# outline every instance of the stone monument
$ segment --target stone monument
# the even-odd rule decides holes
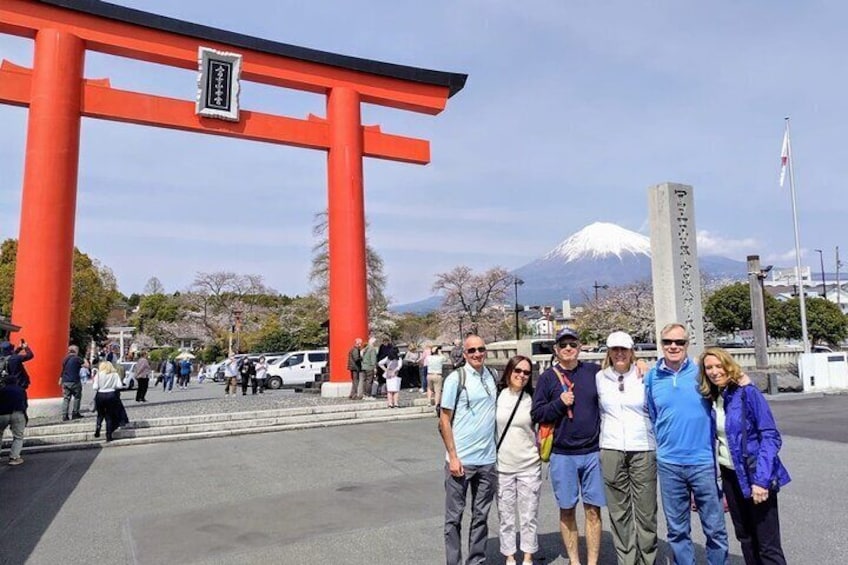
[[[654,308],[658,344],[660,344],[660,331],[667,323],[678,322],[686,327],[690,337],[689,354],[694,357],[700,354],[704,346],[700,275],[697,249],[693,193],[692,186],[673,183],[665,183],[648,188]]]

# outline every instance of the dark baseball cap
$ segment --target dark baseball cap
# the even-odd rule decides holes
[[[580,341],[580,337],[576,330],[572,328],[566,326],[558,331],[556,335],[556,341],[559,342],[565,339],[571,339],[575,340]]]

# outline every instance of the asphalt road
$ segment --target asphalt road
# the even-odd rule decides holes
[[[30,455],[21,467],[0,467],[0,563],[221,564],[312,563],[351,564],[433,564],[443,562],[443,452],[433,419],[397,423],[360,425],[174,443]],[[794,479],[780,494],[784,545],[790,563],[848,564],[848,515],[843,508],[848,492],[844,478],[848,455],[848,395],[772,403],[785,440],[782,456]],[[540,540],[546,563],[566,563],[557,526],[557,514],[549,483],[545,481],[540,514]],[[503,563],[497,544],[497,517],[494,508],[490,518],[489,563]],[[612,565],[615,561],[605,517],[601,564]],[[732,563],[742,564],[738,543],[731,541]],[[695,541],[702,546],[703,540],[696,525]],[[660,514],[660,538],[665,534]],[[661,541],[661,556],[669,554]]]

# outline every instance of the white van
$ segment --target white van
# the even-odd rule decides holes
[[[321,371],[328,364],[328,349],[309,350],[289,352],[269,365],[266,380],[266,387],[270,389],[278,389],[284,386],[288,387],[295,386],[299,387],[310,386],[320,377]]]

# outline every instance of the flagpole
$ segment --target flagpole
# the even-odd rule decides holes
[[[785,117],[785,138],[787,141],[789,177],[792,208],[795,243],[796,267],[796,278],[799,291],[799,298],[801,322],[802,337],[804,353],[809,354],[811,351],[808,336],[808,332],[805,299],[805,293],[801,269],[801,254],[800,239],[797,212],[793,154],[791,148],[790,126],[789,117]]]

